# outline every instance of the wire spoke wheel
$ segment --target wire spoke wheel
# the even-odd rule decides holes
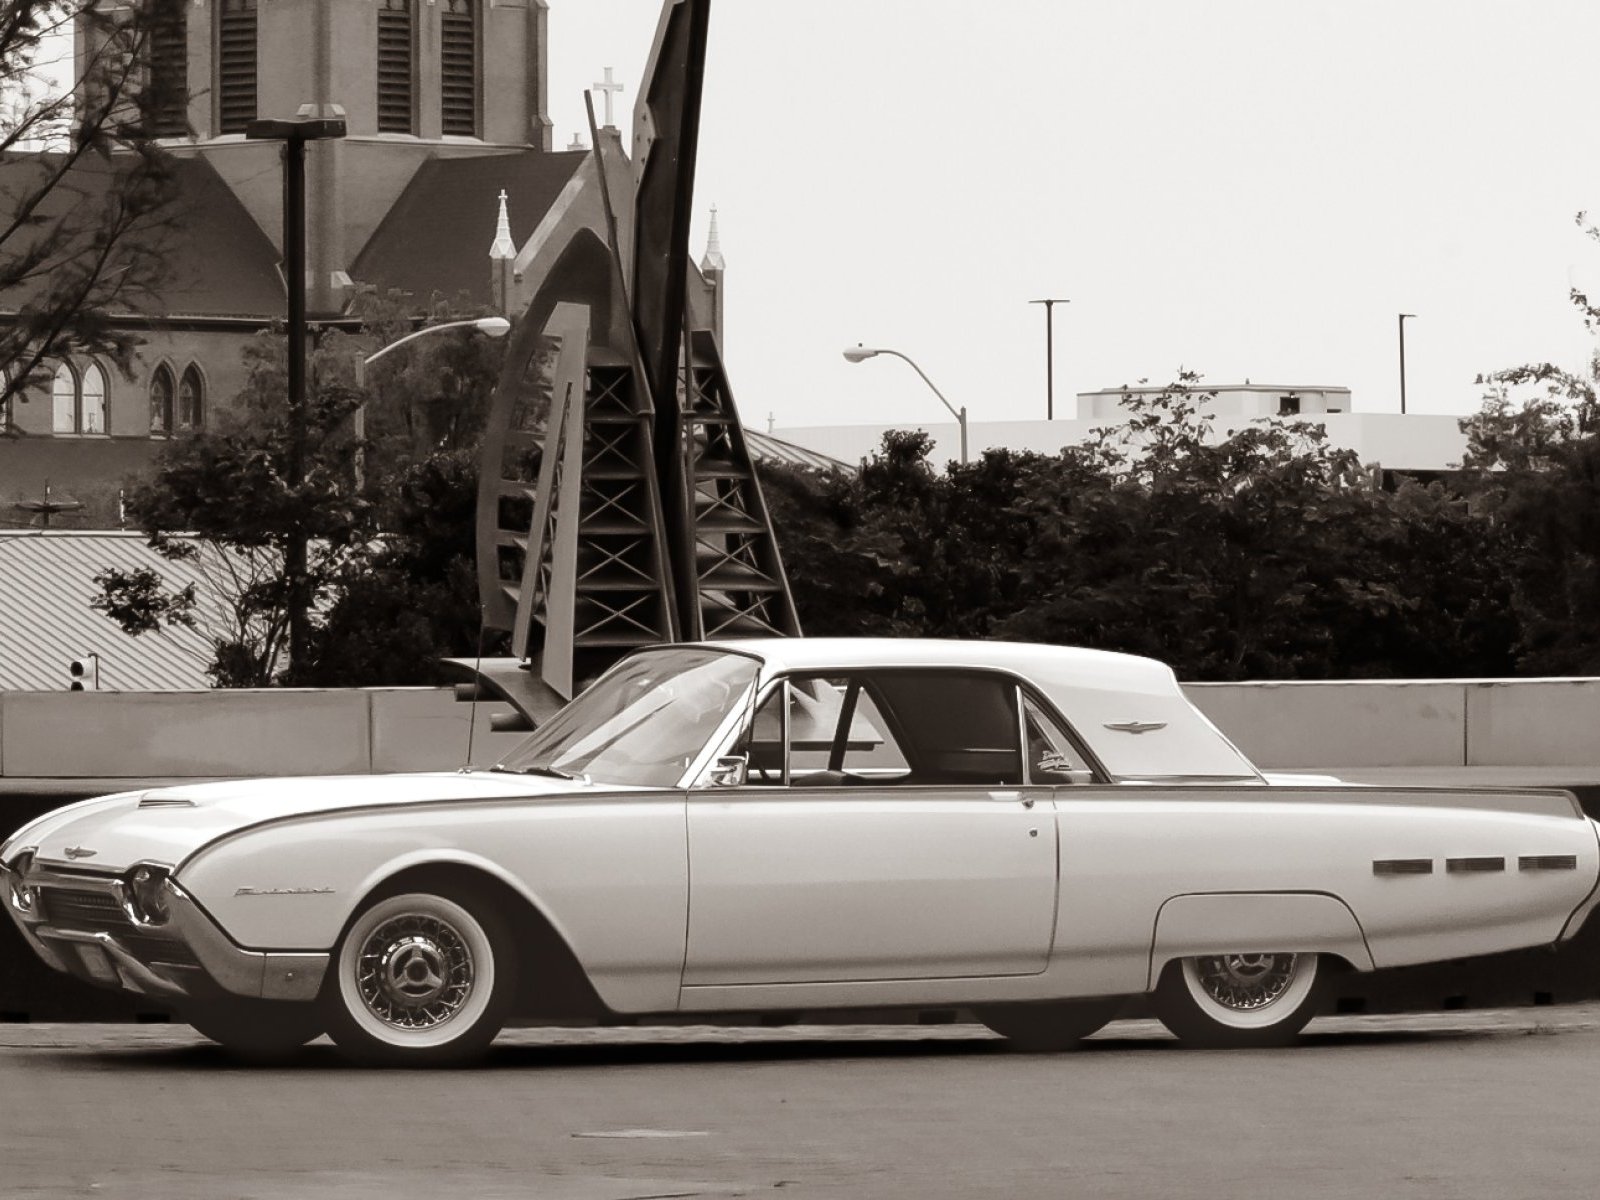
[[[1185,960],[1185,972],[1208,997],[1223,1008],[1238,1012],[1257,1012],[1281,1000],[1296,977],[1298,956],[1293,954],[1268,954],[1257,953],[1201,957]]]
[[[1195,1046],[1232,1047],[1283,1045],[1292,1040],[1315,1013],[1327,973],[1317,954],[1281,952],[1243,952],[1187,957],[1168,964],[1155,993],[1154,1004],[1158,1017],[1180,1039]]]
[[[369,1010],[379,1019],[400,1029],[420,1029],[438,1025],[453,1018],[471,996],[475,980],[473,952],[458,930],[439,918],[409,912],[382,924],[365,940],[356,969],[360,993]]]
[[[451,895],[417,892],[381,897],[354,918],[339,945],[324,998],[330,1033],[341,1049],[359,1061],[382,1065],[448,1065],[468,1061],[487,1048],[508,1014],[517,972],[509,929],[490,901],[465,887]]]

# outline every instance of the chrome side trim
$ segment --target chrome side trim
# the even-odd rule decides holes
[[[1434,873],[1433,859],[1417,858],[1415,859],[1394,859],[1374,860],[1372,864],[1373,874],[1379,876],[1427,875]]]
[[[1546,870],[1577,870],[1577,855],[1525,855],[1518,858],[1518,868],[1523,871]]]
[[[1446,871],[1451,874],[1470,873],[1484,873],[1503,872],[1506,868],[1506,861],[1504,857],[1486,856],[1446,858]]]

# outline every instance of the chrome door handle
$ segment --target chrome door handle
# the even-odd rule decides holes
[[[1036,800],[1031,796],[1025,796],[1019,792],[997,792],[988,793],[992,800],[999,801],[1020,802],[1025,809],[1033,809]]]

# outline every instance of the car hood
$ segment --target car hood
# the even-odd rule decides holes
[[[550,796],[622,790],[615,787],[552,778],[476,772],[397,775],[269,778],[195,784],[119,794],[65,808],[31,823],[8,841],[8,852],[35,846],[39,863],[96,872],[119,871],[144,860],[174,866],[211,841],[250,826],[279,819],[382,806]]]

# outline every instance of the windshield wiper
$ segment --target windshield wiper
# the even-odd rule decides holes
[[[490,770],[503,773],[544,776],[565,780],[587,782],[587,777],[566,772],[554,767],[545,765],[536,765],[514,768],[495,764]]]

